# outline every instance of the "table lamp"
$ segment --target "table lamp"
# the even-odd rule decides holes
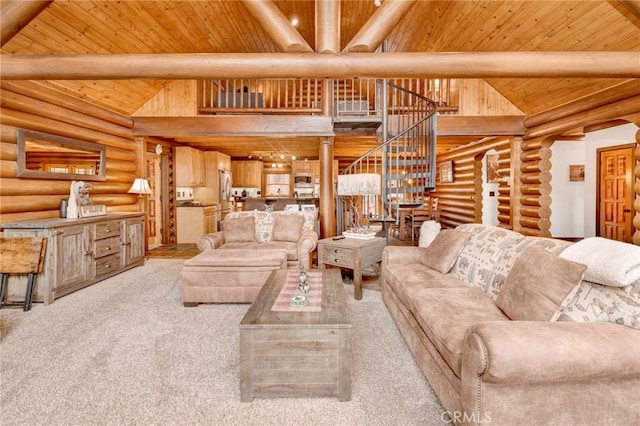
[[[380,194],[381,190],[381,179],[379,175],[374,173],[361,173],[357,174],[338,175],[337,193],[339,196],[350,197],[351,230],[343,232],[343,235],[354,238],[367,239],[375,237],[375,232],[371,232],[369,228],[368,213],[365,209],[364,205],[369,196],[376,196]],[[362,206],[362,214],[358,210],[358,200],[360,199]],[[368,201],[366,202],[368,211]]]
[[[143,212],[142,205],[142,196],[145,195],[152,194],[149,184],[148,180],[145,178],[135,178],[135,179],[130,189],[126,192],[136,194],[138,195],[138,204],[139,212]]]

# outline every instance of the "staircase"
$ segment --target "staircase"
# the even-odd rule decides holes
[[[375,173],[381,175],[381,195],[362,196],[360,209],[364,214],[383,219],[398,218],[398,209],[404,204],[420,204],[424,201],[425,195],[435,189],[436,123],[436,104],[426,97],[385,80],[376,80],[376,99],[380,100],[381,123],[378,135],[378,145],[361,156],[344,170],[341,174]],[[343,197],[338,196],[337,204],[338,222],[338,233],[342,232],[347,225],[344,219],[349,217],[348,207]]]

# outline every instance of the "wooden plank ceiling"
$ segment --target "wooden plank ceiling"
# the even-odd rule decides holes
[[[54,1],[1,48],[2,54],[52,54],[187,53],[278,53],[279,49],[241,1]],[[640,16],[637,8],[627,6],[621,1],[418,1],[387,36],[389,52],[488,52],[541,51],[640,51]],[[486,81],[526,115],[535,114],[620,83],[617,79],[541,78],[493,78]],[[168,84],[166,80],[97,80],[93,81],[47,81],[49,86],[129,116]],[[342,0],[341,5],[340,42],[342,49],[377,10],[373,0],[350,1]],[[315,1],[294,1],[274,0],[275,4],[286,17],[298,19],[297,30],[313,49],[315,44]],[[295,143],[263,139],[262,143],[273,145]],[[359,146],[359,138],[354,137],[344,145]],[[452,145],[463,141],[451,138]]]

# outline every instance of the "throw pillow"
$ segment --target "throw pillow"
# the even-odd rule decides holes
[[[439,232],[429,246],[425,248],[419,248],[421,251],[421,263],[430,268],[444,274],[448,273],[451,269],[467,241],[471,237],[471,233],[451,229],[447,229]]]
[[[302,215],[294,214],[289,215],[275,215],[274,220],[272,234],[272,241],[282,241],[297,242],[302,232],[304,218]]]
[[[249,242],[256,241],[255,234],[255,218],[252,216],[245,217],[227,218],[222,222],[222,227],[223,229],[225,242]]]
[[[578,287],[587,268],[585,265],[563,259],[538,246],[531,246],[524,251],[515,262],[498,294],[496,304],[511,320],[540,321],[554,321],[558,318],[560,311],[569,299],[571,299]]]
[[[433,241],[441,229],[441,225],[434,220],[425,221],[421,226],[419,237],[419,247],[428,247]]]

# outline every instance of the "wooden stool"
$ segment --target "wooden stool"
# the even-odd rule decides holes
[[[13,237],[9,238],[0,238],[0,306],[23,306],[23,311],[29,311],[31,308],[33,296],[35,288],[37,274],[41,272],[44,260],[47,239],[38,237]],[[28,279],[24,303],[4,303],[4,294],[9,274],[28,274]]]

